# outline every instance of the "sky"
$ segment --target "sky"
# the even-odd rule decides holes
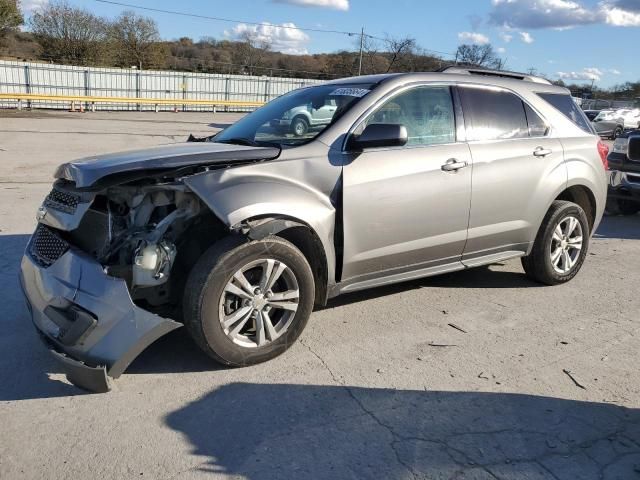
[[[227,22],[139,10],[141,14],[156,19],[162,38],[171,39],[187,36],[196,40],[205,36],[221,39],[239,38],[243,31],[252,31],[260,38],[269,39],[273,49],[289,53],[320,53],[357,48],[358,36],[283,28],[292,27],[345,32],[359,32],[364,27],[366,33],[380,38],[411,36],[425,49],[439,52],[450,59],[460,43],[491,44],[506,61],[506,69],[525,72],[532,68],[549,79],[562,79],[567,82],[594,85],[605,88],[627,81],[640,81],[640,61],[637,53],[640,42],[640,0],[329,0],[156,0],[118,0],[122,3],[231,19]],[[127,7],[89,0],[67,0],[70,4],[86,8],[99,16],[114,17]],[[25,9],[32,11],[49,0],[22,0]]]

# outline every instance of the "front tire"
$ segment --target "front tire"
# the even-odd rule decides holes
[[[566,201],[554,201],[544,219],[536,237],[531,253],[527,256],[522,258],[522,265],[527,275],[538,282],[548,285],[555,285],[567,282],[577,275],[585,260],[589,244],[590,228],[587,217],[583,209],[577,204]]]
[[[611,140],[616,140],[619,136],[623,134],[624,130],[622,127],[618,126],[619,127],[616,127],[611,137]]]
[[[305,135],[309,130],[309,122],[302,116],[298,116],[293,119],[291,126],[292,133],[296,136],[300,137]]]
[[[267,361],[283,353],[294,343],[306,325],[313,308],[315,289],[312,271],[304,255],[291,243],[278,237],[269,237],[263,240],[247,242],[242,238],[231,236],[213,245],[198,261],[190,274],[185,288],[184,305],[184,318],[187,329],[200,348],[215,360],[229,366],[247,366]]]

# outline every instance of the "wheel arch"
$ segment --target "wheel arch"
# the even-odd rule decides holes
[[[305,256],[311,265],[316,282],[316,304],[326,304],[327,293],[335,282],[336,258],[334,244],[334,235],[336,211],[329,198],[305,186],[274,177],[249,177],[225,178],[217,172],[206,174],[187,178],[185,182],[193,192],[197,194],[220,222],[225,225],[228,231],[235,232],[256,240],[272,235],[279,236],[293,243]]]
[[[282,238],[290,242],[300,250],[307,260],[313,272],[315,287],[315,304],[324,306],[328,298],[328,260],[321,239],[311,226],[298,219],[282,215],[269,215],[248,219],[242,222],[238,228],[241,234],[245,235],[252,240],[261,240],[273,235]]]
[[[586,213],[591,233],[593,232],[597,217],[597,204],[595,196],[592,190],[586,186],[581,184],[576,184],[567,188],[558,195],[554,200],[563,200],[572,202],[578,204]]]
[[[596,230],[603,216],[606,203],[609,179],[596,149],[595,141],[592,149],[583,147],[584,152],[575,152],[564,160],[567,166],[568,180],[565,187],[558,191],[557,197],[565,196],[559,199],[572,201],[582,206],[588,215],[592,234]]]
[[[291,120],[292,124],[296,119],[301,118],[305,120],[308,125],[310,125],[312,117],[309,113],[305,111],[306,112],[298,112],[293,116]]]

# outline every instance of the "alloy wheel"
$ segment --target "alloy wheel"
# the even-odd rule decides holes
[[[268,258],[254,261],[241,268],[232,275],[225,286],[219,302],[219,316],[222,327],[228,338],[236,344],[250,348],[263,347],[273,342],[286,333],[292,323],[298,308],[300,295],[297,281],[294,272],[283,262]]]
[[[583,245],[583,231],[580,221],[574,216],[570,215],[562,219],[555,228],[551,241],[550,255],[551,263],[555,271],[563,275],[568,274],[577,263],[581,253]]]
[[[306,126],[304,122],[305,121],[299,120],[294,125],[294,132],[296,136],[301,136],[305,134],[306,132]]]

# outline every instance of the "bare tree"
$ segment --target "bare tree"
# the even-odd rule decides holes
[[[102,58],[106,45],[106,25],[104,20],[94,15],[87,10],[71,6],[64,1],[55,1],[44,6],[32,15],[30,23],[31,29],[43,50],[43,56],[50,60],[66,63],[85,64],[97,63]]]
[[[372,74],[385,72],[389,66],[388,61],[383,54],[383,45],[376,39],[369,36],[365,35],[362,42],[363,52],[363,57],[362,74]],[[358,39],[356,47],[360,49],[360,40]]]
[[[24,19],[20,7],[19,0],[0,0],[0,38],[4,37],[9,31],[14,31],[18,29],[18,27],[24,23]]]
[[[109,37],[115,53],[116,63],[120,66],[126,67],[135,66],[141,69],[157,67],[162,65],[167,54],[167,50],[161,41],[156,22],[151,18],[138,15],[131,11],[124,11],[109,27]]]
[[[386,41],[387,47],[387,55],[389,63],[386,72],[397,71],[413,71],[413,61],[416,54],[417,47],[417,43],[415,39],[411,37],[395,38],[391,37],[387,37]]]
[[[472,66],[490,68],[499,70],[504,68],[504,60],[499,57],[490,44],[478,45],[463,44],[458,47],[456,54],[456,63],[460,63]]]
[[[261,36],[255,32],[246,30],[240,34],[241,43],[240,41],[234,55],[236,63],[239,63],[244,66],[246,73],[252,75],[257,68],[261,67],[265,56],[271,49],[271,44],[267,38]]]

